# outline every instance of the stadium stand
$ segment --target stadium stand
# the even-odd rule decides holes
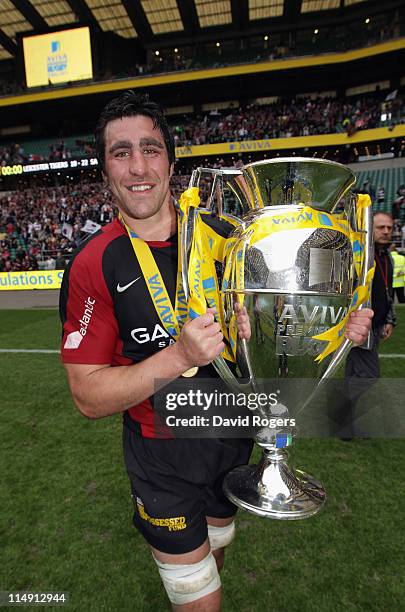
[[[54,139],[44,139],[34,140],[18,143],[9,143],[0,145],[0,165],[8,165],[12,163],[21,163],[31,161],[36,161],[68,159],[81,156],[90,156],[94,155],[94,148],[92,143],[93,137],[89,135],[87,136],[74,136],[63,138],[56,142]]]
[[[402,15],[388,7],[387,11],[378,15],[364,27],[360,27],[361,18],[348,24],[330,24],[327,29],[315,33],[311,26],[298,31],[290,30],[288,37],[276,31],[270,36],[261,36],[231,37],[219,45],[211,41],[193,45],[177,43],[175,49],[164,42],[161,46],[162,50],[157,53],[150,49],[145,60],[132,63],[122,56],[120,68],[114,71],[100,69],[95,72],[94,81],[101,82],[151,74],[160,74],[185,70],[199,70],[205,68],[226,66],[242,63],[249,63],[309,55],[315,53],[324,53],[349,50],[359,46],[368,46],[396,38],[405,34],[405,28]],[[27,92],[25,83],[17,81],[11,72],[8,79],[0,78],[0,97]],[[53,88],[44,86],[40,89],[44,91]],[[355,37],[352,29],[357,25]]]
[[[357,173],[357,187],[360,191],[364,186],[367,181],[369,184],[366,191],[370,190],[373,201],[373,211],[386,212],[391,214],[394,201],[399,197],[398,191],[401,186],[405,184],[405,160],[404,167],[388,168],[367,171],[367,170]],[[384,192],[384,197],[378,202],[377,195],[382,188]],[[405,210],[402,211],[404,215]]]
[[[112,199],[104,184],[83,182],[78,184],[47,188],[43,187],[12,192],[0,198],[0,271],[11,271],[44,269],[46,265],[55,267],[57,258],[63,264],[62,258],[68,258],[83,236],[82,230],[87,220],[102,225],[112,219]],[[52,265],[50,259],[54,260]]]
[[[150,93],[168,109],[177,147],[182,150],[172,182],[173,192],[176,197],[186,188],[194,166],[230,166],[277,155],[303,155],[321,157],[349,163],[364,155],[371,159],[375,156],[400,157],[405,153],[405,98],[405,78],[401,71],[405,47],[400,38],[405,32],[405,11],[401,2],[394,0],[385,8],[365,1],[359,6],[343,2],[338,10],[304,11],[304,3],[286,1],[280,20],[271,20],[273,14],[257,16],[235,2],[227,15],[223,3],[212,18],[204,22],[200,14],[194,14],[194,24],[182,12],[182,22],[159,38],[158,31],[145,26],[149,13],[144,14],[144,31],[137,31],[139,40],[125,40],[121,32],[100,35],[98,45],[99,61],[91,84],[104,83],[90,95],[74,95],[81,82],[29,89],[17,82],[18,70],[5,75],[12,62],[0,64],[0,102],[10,114],[0,116],[0,270],[29,269],[54,265],[66,258],[85,235],[82,231],[87,222],[103,224],[112,216],[111,197],[101,180],[99,171],[86,161],[95,156],[91,134],[96,111],[124,85],[120,80],[133,76],[139,79],[132,85],[142,90],[142,82],[149,83],[152,89]],[[357,170],[358,189],[371,191],[374,210],[394,211],[398,224],[405,222],[405,212],[401,189],[405,182],[405,167],[393,167],[388,158],[384,167]],[[360,63],[333,67],[327,63],[328,52],[341,52],[358,48],[364,56]],[[244,66],[251,62],[250,67],[216,80],[199,80],[203,67]],[[389,131],[381,141],[352,145],[353,137],[362,135],[363,131],[382,127]],[[274,139],[304,138],[297,150],[272,150]],[[252,151],[231,155],[225,144],[247,142]],[[221,145],[216,152],[188,154],[187,147]],[[318,137],[343,136],[341,146],[326,147]],[[35,162],[56,162],[55,166],[35,172]],[[268,151],[255,151],[255,141],[270,142]],[[309,62],[298,70],[288,60],[293,57]],[[387,41],[396,43],[385,51],[372,46]],[[202,182],[202,202],[207,201],[208,183]],[[194,70],[189,87],[183,77],[186,70]],[[86,164],[71,166],[70,161],[82,157]],[[14,92],[20,93],[8,107],[7,97]],[[170,85],[165,85],[165,76],[176,76]],[[157,75],[155,82],[142,78],[149,74]],[[25,164],[34,164],[26,174],[21,167]],[[372,19],[364,17],[370,5]],[[307,148],[305,138],[313,139]],[[225,24],[232,22],[233,31]]]
[[[81,182],[76,184],[56,187],[45,187],[8,193],[6,197],[0,197],[0,272],[26,270],[55,269],[56,264],[62,268],[73,251],[88,234],[82,231],[87,222],[91,221],[99,225],[107,223],[113,216],[113,198],[103,182],[94,183]],[[369,191],[373,200],[373,210],[391,213],[394,201],[399,199],[402,190],[404,196],[400,203],[398,217],[398,234],[405,225],[405,160],[402,167],[357,172],[357,189],[362,192]],[[172,179],[172,191],[177,199],[188,185],[190,174],[175,174]],[[204,206],[210,185],[204,180],[201,185],[201,199]],[[378,202],[378,190],[384,189],[384,199]]]
[[[175,134],[175,145],[179,147],[227,142],[254,140],[334,133],[345,133],[352,135],[360,131],[388,125],[392,126],[405,122],[405,99],[402,93],[397,94],[393,100],[386,101],[387,94],[383,93],[378,96],[374,95],[336,99],[326,98],[295,97],[279,100],[271,104],[256,105],[212,111],[199,114],[194,113],[170,120]],[[6,164],[30,161],[67,159],[85,155],[90,156],[94,155],[91,134],[77,136],[68,136],[57,142],[51,139],[24,141],[19,144],[0,144],[0,163]],[[383,113],[391,118],[382,122]]]

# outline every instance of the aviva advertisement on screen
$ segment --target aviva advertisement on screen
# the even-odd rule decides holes
[[[88,27],[78,28],[40,35],[24,37],[23,42],[25,68],[27,87],[36,87],[51,84],[55,84],[92,78],[93,74],[92,67],[90,32]]]
[[[0,290],[20,290],[43,289],[60,289],[64,271],[62,270],[53,270],[51,271],[33,271],[0,273]]]

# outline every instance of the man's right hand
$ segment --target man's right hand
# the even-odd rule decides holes
[[[185,370],[195,366],[204,366],[212,362],[224,349],[223,337],[219,323],[216,322],[214,316],[215,310],[211,308],[204,314],[192,320],[188,320],[183,327],[181,331],[180,337],[176,344],[176,348],[179,358],[184,364]]]

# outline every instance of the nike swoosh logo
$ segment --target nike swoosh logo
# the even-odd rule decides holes
[[[125,291],[142,277],[138,277],[126,285],[124,286],[122,286],[118,283],[116,288],[118,293],[121,293]]]

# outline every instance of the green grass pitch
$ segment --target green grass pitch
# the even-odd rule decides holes
[[[1,541],[0,591],[68,591],[71,597],[65,608],[71,611],[169,611],[167,600],[146,545],[131,525],[131,503],[121,450],[121,418],[117,416],[97,421],[87,421],[74,409],[58,354],[41,353],[0,353],[1,503]],[[281,612],[380,610],[393,612],[405,609],[403,525],[405,520],[404,499],[405,442],[401,439],[356,440],[346,443],[336,439],[301,440],[294,444],[291,453],[295,464],[315,475],[323,482],[328,493],[328,502],[323,512],[307,520],[295,522],[273,521],[238,512],[236,540],[227,552],[223,574],[223,611],[228,612],[268,611]],[[28,311],[0,311],[0,349],[58,349],[60,330],[56,310],[32,310]],[[381,347],[381,353],[405,354],[405,308],[398,307],[399,324],[392,339]],[[385,377],[404,377],[405,359],[382,359],[382,372]]]

